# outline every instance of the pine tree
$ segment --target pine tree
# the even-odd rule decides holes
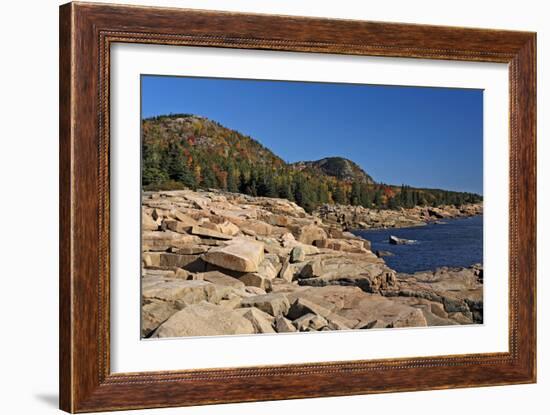
[[[329,201],[329,190],[328,186],[326,182],[321,182],[318,188],[318,200],[320,204],[327,204]]]
[[[203,167],[203,177],[202,186],[206,188],[216,188],[217,186],[217,182],[214,174],[212,170],[209,166],[208,167],[207,165]]]
[[[251,170],[250,175],[250,180],[249,180],[246,193],[253,196],[257,196],[258,194],[258,184],[256,172],[255,170]]]
[[[333,195],[334,202],[338,204],[346,204],[346,198],[345,191],[343,187],[343,186],[338,183],[336,183],[334,188]]]
[[[169,159],[168,164],[168,175],[170,179],[183,184],[186,186],[194,188],[196,185],[192,171],[187,164],[186,160],[182,153],[182,149],[179,145],[172,143],[169,148],[168,155]]]
[[[405,201],[404,206],[408,208],[413,208],[416,204],[413,199],[413,192],[409,186],[406,187]]]
[[[227,174],[227,190],[230,192],[235,193],[239,191],[239,188],[237,176],[236,172],[232,164],[231,163],[228,167]]]
[[[356,181],[352,182],[352,187],[350,197],[351,204],[355,206],[359,205],[361,201],[361,189],[360,184]]]
[[[167,180],[168,180],[168,174],[162,167],[160,161],[161,161],[161,157],[159,149],[152,145],[144,144],[142,148],[143,157],[142,172],[142,181],[143,185],[149,185],[151,184],[158,185]]]
[[[291,201],[295,201],[292,186],[290,180],[287,178],[283,178],[278,188],[278,197],[290,200]]]
[[[388,198],[388,208],[394,210],[392,209],[397,209],[399,205],[399,202],[397,198],[395,197],[390,197],[392,198]]]
[[[239,181],[239,192],[242,193],[247,193],[248,187],[248,181],[246,176],[244,170],[241,170]]]
[[[372,206],[372,197],[371,192],[368,186],[369,185],[363,185],[361,193],[361,199],[360,203],[363,207],[367,208],[371,208]]]
[[[374,205],[379,209],[383,207],[383,199],[382,190],[378,187],[374,195]]]
[[[267,175],[265,178],[265,182],[266,194],[267,197],[277,197],[278,195],[277,187],[274,179],[271,175]]]

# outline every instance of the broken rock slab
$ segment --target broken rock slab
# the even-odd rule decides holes
[[[247,307],[235,310],[236,314],[237,313],[251,322],[254,328],[256,333],[275,333],[273,326],[275,318],[268,314],[255,307]]]
[[[142,297],[144,302],[154,302],[155,300],[167,302],[180,309],[190,304],[198,303],[204,301],[218,302],[220,298],[215,286],[209,282],[196,280],[171,279],[165,280],[156,279],[153,281],[148,281],[144,280],[142,286]]]
[[[214,284],[218,285],[231,287],[239,289],[244,288],[245,284],[238,279],[224,274],[218,271],[212,271],[208,272],[200,273],[196,275],[197,279],[207,281]]]
[[[243,285],[261,288],[266,291],[270,291],[272,286],[271,280],[263,276],[258,273],[248,273],[238,278]]]
[[[275,319],[275,328],[278,333],[287,333],[296,332],[297,330],[290,320],[284,317],[281,316]]]
[[[203,237],[218,239],[225,240],[231,240],[233,237],[220,232],[215,230],[200,226],[193,226],[191,229],[191,234]]]
[[[290,307],[289,301],[285,295],[280,293],[269,293],[271,294],[259,295],[255,296],[246,298],[243,299],[242,304],[243,307],[255,307],[271,315],[271,316],[278,317],[286,315]]]
[[[162,301],[153,301],[142,306],[141,331],[141,336],[146,337],[161,324],[178,311],[172,304]]]

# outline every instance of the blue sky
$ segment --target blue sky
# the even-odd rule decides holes
[[[142,117],[173,113],[189,113],[208,117],[229,128],[251,136],[288,162],[319,159],[330,156],[346,157],[356,162],[377,181],[391,184],[483,193],[483,90],[340,84],[151,76],[145,74],[142,78]]]

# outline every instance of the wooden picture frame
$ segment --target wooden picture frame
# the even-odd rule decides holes
[[[60,7],[60,408],[69,412],[83,412],[329,396],[528,383],[536,380],[536,34],[524,32],[248,14],[99,4],[70,3]],[[505,63],[509,64],[510,146],[510,187],[509,352],[397,359],[297,364],[277,366],[136,373],[110,373],[109,299],[109,78],[110,46],[117,42],[305,52]]]

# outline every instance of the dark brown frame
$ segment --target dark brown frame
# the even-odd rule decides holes
[[[327,396],[528,383],[536,381],[536,170],[536,33],[341,20],[78,3],[70,3],[60,7],[60,408],[69,412],[81,412]],[[109,68],[110,45],[114,42],[180,45],[273,50],[508,63],[510,88],[510,234],[509,353],[498,353],[239,368],[137,373],[110,373],[109,334]]]

